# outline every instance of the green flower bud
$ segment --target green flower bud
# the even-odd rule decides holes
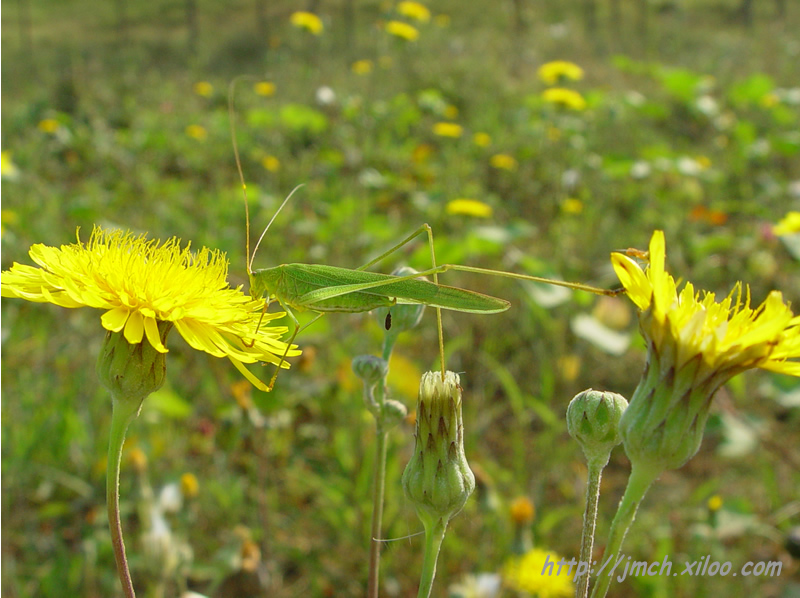
[[[464,452],[462,415],[461,411],[462,393],[458,375],[448,371],[443,380],[440,372],[427,372],[422,377],[417,408],[417,418],[414,455],[404,471],[402,483],[405,494],[414,505],[420,518],[426,526],[440,521],[444,526],[462,508],[475,487],[475,478],[468,465]]]
[[[115,401],[125,402],[130,405],[138,403],[137,408],[148,395],[162,386],[166,373],[166,354],[156,350],[146,338],[136,345],[129,344],[122,332],[112,332],[108,331],[95,370],[102,383],[110,392]],[[163,344],[172,326],[170,322],[158,322],[159,334]]]
[[[400,304],[389,307],[377,308],[374,312],[377,319],[381,327],[385,330],[387,335],[396,336],[402,332],[410,330],[418,325],[422,317],[425,306],[421,304]],[[393,271],[391,275],[398,276],[409,276],[415,274],[417,271],[409,267],[402,267]]]
[[[581,446],[588,462],[594,462],[601,467],[607,464],[612,449],[622,441],[619,431],[619,422],[628,404],[627,400],[619,394],[588,389],[575,396],[570,403],[567,410],[567,425],[569,433]]]
[[[375,356],[369,355],[362,355],[354,358],[352,362],[352,369],[357,376],[364,381],[365,385],[370,388],[384,380],[388,373],[388,364],[385,360]]]

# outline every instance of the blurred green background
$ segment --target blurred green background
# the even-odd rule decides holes
[[[312,1],[302,8],[319,14],[323,29],[316,33],[291,24],[292,2],[17,0],[2,3],[2,268],[25,262],[31,244],[59,245],[87,238],[94,223],[226,250],[232,285],[246,284],[244,209],[231,141],[227,90],[236,81],[233,106],[255,238],[292,187],[304,184],[264,238],[254,267],[301,261],[357,268],[426,221],[434,228],[438,260],[557,277],[612,289],[617,284],[607,256],[614,249],[645,248],[654,228],[666,230],[668,267],[676,277],[725,296],[739,279],[749,283],[755,304],[774,288],[799,305],[798,249],[772,233],[772,226],[800,204],[800,7],[790,2],[723,0],[518,0],[426,3],[429,19],[388,1]],[[304,352],[269,395],[249,390],[229,363],[193,351],[173,333],[165,387],[148,399],[130,430],[121,483],[124,525],[133,574],[142,595],[176,596],[187,587],[215,596],[359,596],[365,591],[375,432],[349,364],[355,355],[380,352],[382,325],[369,315],[332,314],[298,337]],[[435,596],[470,573],[498,572],[511,554],[515,530],[507,508],[514,498],[527,495],[535,504],[534,545],[574,557],[579,553],[585,465],[562,419],[571,396],[589,386],[631,395],[645,358],[630,301],[528,286],[504,279],[452,273],[443,282],[508,298],[513,309],[496,316],[443,315],[449,369],[463,373],[466,453],[480,480],[477,494],[451,525],[439,563]],[[104,513],[104,474],[110,403],[93,372],[103,333],[97,312],[2,300],[2,592],[4,596],[120,596]],[[719,391],[702,449],[683,469],[665,474],[648,495],[623,551],[640,560],[694,560],[709,554],[720,562],[783,561],[779,578],[647,577],[611,586],[615,596],[710,596],[735,590],[755,596],[798,596],[798,563],[783,546],[791,527],[800,525],[800,388],[793,379],[751,371]],[[413,410],[420,373],[438,367],[434,313],[429,312],[415,332],[402,336],[391,365],[392,396]],[[422,529],[398,482],[413,445],[411,420],[390,432],[384,537],[399,539]],[[384,596],[416,596],[422,541],[419,536],[385,544],[382,575]],[[604,478],[597,543],[601,547],[629,470],[625,455],[617,448]],[[430,262],[422,240],[375,268],[385,273],[404,263],[423,270]],[[584,70],[580,80],[543,81],[537,70],[551,60],[569,60]],[[386,31],[393,19],[415,27],[419,38],[410,41]],[[579,94],[551,103],[542,92],[556,86]],[[164,507],[181,479],[186,493],[180,508]],[[480,212],[463,213],[456,199],[477,200]]]

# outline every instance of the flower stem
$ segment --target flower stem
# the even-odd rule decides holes
[[[123,592],[126,598],[135,598],[135,593],[127,561],[121,525],[119,502],[119,478],[122,450],[127,429],[130,423],[138,413],[140,402],[134,409],[131,401],[120,401],[114,398],[113,403],[107,465],[107,473],[106,488],[108,516],[112,542],[118,573],[122,586]]]
[[[603,469],[608,460],[604,463],[590,459],[588,463],[586,498],[586,504],[584,514],[580,557],[578,566],[580,571],[581,564],[586,564],[587,568],[586,572],[574,580],[577,584],[575,598],[584,598],[588,597],[589,577],[589,566],[591,562],[596,523],[601,478]]]
[[[376,420],[375,479],[373,497],[373,506],[370,542],[370,555],[368,589],[368,598],[377,598],[379,591],[379,578],[382,525],[383,503],[385,487],[387,444],[385,431],[381,421]]]
[[[384,410],[386,378],[376,386],[376,402],[378,407],[376,415],[375,477],[374,478],[373,501],[370,542],[370,553],[367,598],[377,598],[379,594],[380,555],[382,531],[382,519],[384,502],[387,452],[387,437]],[[388,364],[396,339],[396,335],[387,334],[384,338],[382,359]]]
[[[603,559],[605,567],[598,577],[592,593],[592,598],[604,598],[608,591],[624,539],[634,519],[639,506],[651,484],[662,472],[653,467],[643,468],[633,463],[632,469],[625,492],[612,523]]]
[[[418,598],[429,598],[436,572],[436,566],[441,546],[445,535],[446,528],[446,524],[440,517],[434,522],[425,526],[425,546],[422,570],[418,594]]]

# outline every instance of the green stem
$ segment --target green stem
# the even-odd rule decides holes
[[[377,598],[379,594],[380,555],[382,532],[382,519],[384,502],[387,452],[387,437],[383,410],[385,399],[385,389],[386,381],[385,379],[378,384],[376,391],[376,400],[378,407],[376,418],[375,479],[375,483],[373,491],[373,505],[370,542],[370,554],[367,598]],[[396,334],[387,333],[384,338],[382,359],[388,364],[396,339]]]
[[[608,457],[604,462],[590,459],[588,465],[586,497],[586,504],[584,514],[580,556],[578,567],[581,572],[580,566],[584,563],[587,569],[583,574],[576,578],[576,598],[584,598],[588,597],[589,577],[589,566],[590,568],[595,533],[600,484],[603,469],[608,461]]]
[[[131,401],[120,401],[114,398],[113,402],[109,446],[108,452],[106,489],[108,516],[113,550],[119,576],[125,598],[135,598],[135,593],[127,561],[122,531],[119,504],[119,479],[122,451],[127,429],[130,423],[137,416],[141,401],[133,409]]]
[[[373,507],[371,527],[369,575],[368,586],[368,598],[377,598],[379,591],[380,552],[382,528],[382,518],[385,487],[387,446],[386,439],[387,435],[381,422],[377,420],[376,424],[375,479],[373,498]]]
[[[662,472],[653,467],[645,468],[633,464],[627,487],[612,523],[607,544],[603,558],[604,569],[599,575],[591,596],[595,598],[604,598],[608,591],[624,539],[634,519],[639,506],[651,484]]]
[[[446,523],[440,518],[431,524],[425,525],[425,547],[422,570],[418,594],[418,598],[429,598],[436,572],[436,566],[442,542],[444,538],[446,529]]]

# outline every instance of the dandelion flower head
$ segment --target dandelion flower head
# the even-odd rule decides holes
[[[525,592],[539,598],[565,598],[571,596],[574,592],[572,577],[568,573],[568,568],[563,566],[559,567],[559,561],[563,562],[563,558],[555,552],[534,548],[521,556],[512,558],[504,565],[503,578],[506,585],[515,590]]]
[[[11,269],[2,273],[2,296],[19,298],[34,302],[49,302],[66,308],[91,307],[105,310],[100,321],[106,330],[122,333],[129,344],[139,344],[145,339],[159,352],[166,354],[167,350],[160,338],[157,322],[170,322],[191,347],[218,357],[228,357],[246,378],[259,388],[265,386],[241,365],[260,361],[278,364],[287,347],[279,338],[288,330],[284,327],[268,326],[272,320],[283,317],[284,313],[264,313],[261,321],[264,302],[244,294],[240,288],[230,288],[227,282],[228,263],[224,253],[205,248],[193,253],[188,245],[182,249],[178,239],[172,238],[163,243],[132,233],[95,227],[88,242],[64,245],[59,248],[38,244],[32,246],[29,255],[39,267],[14,263]],[[293,348],[287,354],[295,355],[300,352]]]
[[[675,279],[665,271],[665,242],[663,231],[655,231],[649,245],[649,267],[645,270],[632,258],[621,253],[612,254],[612,264],[629,297],[641,311],[640,326],[648,344],[661,354],[669,352],[670,361],[677,370],[700,354],[704,366],[711,375],[720,374],[726,379],[744,370],[758,368],[800,377],[800,362],[794,360],[800,358],[800,317],[794,316],[779,291],[772,291],[761,305],[754,309],[750,307],[749,287],[745,287],[744,300],[740,282],[724,300],[717,302],[714,293],[704,292],[702,296],[688,282],[678,294]]]
[[[542,98],[545,102],[571,109],[578,111],[583,110],[587,107],[586,101],[581,94],[573,90],[558,87],[554,87],[545,90],[542,94]]]
[[[414,19],[420,22],[428,22],[431,17],[430,11],[424,4],[410,0],[402,0],[397,6],[397,12],[402,15],[409,18]]]
[[[578,65],[568,61],[556,60],[544,64],[539,67],[538,72],[539,79],[544,83],[548,85],[553,85],[564,79],[576,81],[581,80],[584,75],[583,69]]]
[[[410,42],[416,41],[419,37],[419,31],[413,26],[404,22],[396,20],[391,20],[386,23],[385,28],[386,32],[391,35]]]
[[[319,16],[313,13],[305,11],[296,11],[290,17],[290,21],[292,25],[300,29],[304,29],[315,35],[320,35],[324,28],[323,24]]]

